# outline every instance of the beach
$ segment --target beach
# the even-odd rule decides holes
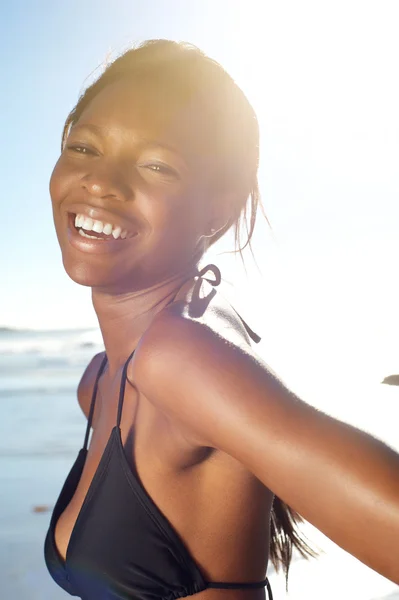
[[[92,356],[103,348],[98,330],[32,331],[1,330],[0,335],[0,492],[1,502],[0,523],[0,550],[1,600],[60,600],[70,597],[56,586],[47,572],[43,557],[43,544],[53,506],[70,467],[83,443],[85,420],[76,401],[76,386],[85,367]],[[399,600],[399,588],[363,565],[316,532],[309,526],[305,526],[305,532],[325,549],[325,554],[317,560],[307,561],[297,559],[293,562],[289,582],[289,591],[286,595],[284,577],[270,569],[269,574],[275,600],[327,600],[339,598],[343,600]],[[379,401],[389,393],[384,390]]]

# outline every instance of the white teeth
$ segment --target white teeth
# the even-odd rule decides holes
[[[109,223],[103,223],[102,221],[93,219],[81,214],[77,214],[75,217],[75,226],[79,231],[79,233],[85,237],[89,237],[97,239],[105,239],[103,238],[99,238],[96,236],[89,236],[85,234],[82,230],[88,231],[92,231],[98,233],[103,233],[106,235],[112,235],[115,240],[120,238],[123,239],[134,237],[135,234],[129,233],[127,229],[123,230],[120,226],[116,226]]]
[[[112,230],[112,237],[113,235],[114,239],[118,239],[119,238],[122,231],[121,227],[117,226]]]
[[[84,217],[84,221],[81,227],[88,231],[92,230],[94,222],[93,219],[86,217]]]
[[[92,227],[92,231],[99,233],[102,233],[103,231],[103,223],[100,221],[96,220],[93,225]]]
[[[82,236],[87,238],[94,239],[103,239],[96,236],[89,235],[84,232],[83,229],[79,229],[78,233]]]
[[[82,215],[77,214],[75,217],[75,225],[77,228],[81,227],[84,221],[84,216]]]

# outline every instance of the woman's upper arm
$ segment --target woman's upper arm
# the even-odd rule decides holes
[[[338,544],[375,570],[399,584],[399,455],[378,440],[313,408],[291,393],[249,349],[232,344],[204,325],[170,314],[159,317],[140,342],[134,366],[135,381],[149,399],[182,423],[207,445],[221,449],[238,459],[278,496]]]
[[[100,352],[93,357],[83,373],[77,388],[77,396],[78,402],[86,418],[88,418],[94,385],[97,374],[104,356],[104,352]]]

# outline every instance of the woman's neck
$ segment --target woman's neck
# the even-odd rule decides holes
[[[168,304],[173,301],[183,284],[192,279],[197,273],[197,268],[192,268],[187,271],[176,275],[150,288],[121,294],[108,293],[92,288],[92,300],[97,316],[105,347],[108,360],[108,370],[111,378],[125,362],[129,355],[137,345],[141,337],[148,328],[156,315]]]

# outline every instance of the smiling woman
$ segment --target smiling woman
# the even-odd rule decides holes
[[[282,565],[287,574],[294,546],[304,557],[314,554],[296,531],[297,511],[350,552],[388,577],[399,579],[397,563],[392,553],[397,546],[399,504],[398,455],[372,438],[314,410],[286,389],[260,360],[250,344],[260,340],[215,289],[221,278],[216,266],[197,268],[205,250],[234,225],[238,247],[242,220],[246,223],[250,243],[259,202],[257,178],[259,136],[255,113],[241,90],[219,65],[193,46],[155,39],[118,57],[85,93],[67,119],[62,139],[62,152],[51,177],[50,188],[55,226],[66,272],[77,283],[90,287],[106,351],[91,360],[78,387],[78,400],[88,419],[85,441],[55,507],[45,545],[46,562],[54,579],[69,593],[89,600],[126,598],[172,600],[197,593],[209,600],[219,600],[228,588],[231,600],[258,600],[271,591],[266,575],[269,554],[275,566]],[[210,269],[216,279],[205,277]]]

